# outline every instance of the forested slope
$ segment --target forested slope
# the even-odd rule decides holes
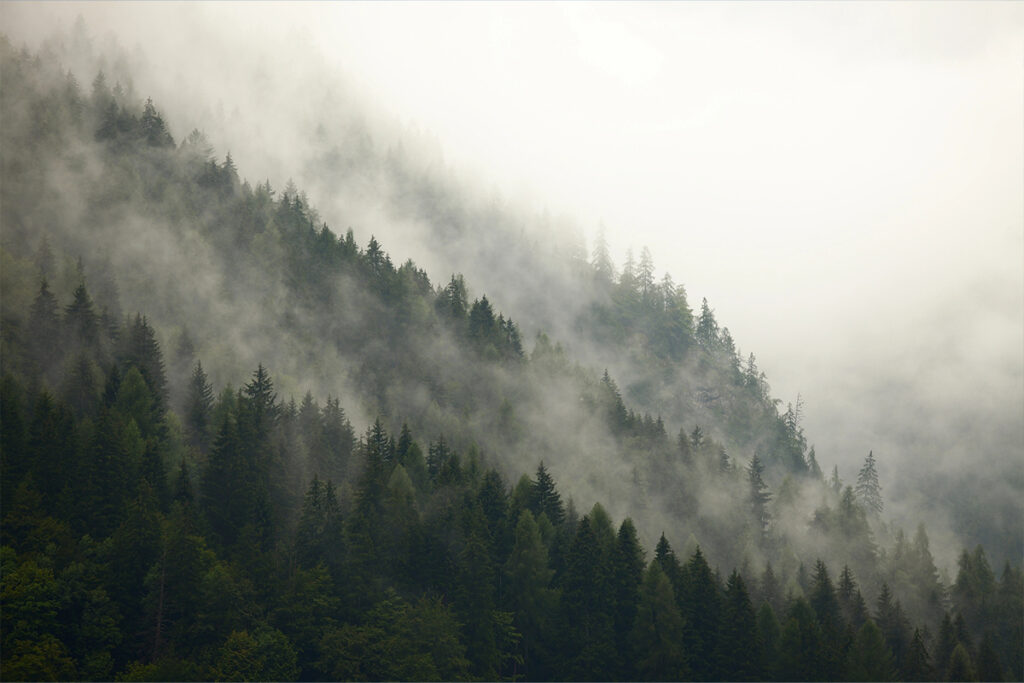
[[[5,678],[444,679],[516,677],[578,679],[918,678],[1021,676],[1021,568],[1007,565],[997,579],[981,547],[963,554],[955,581],[940,579],[923,525],[910,539],[887,523],[873,459],[869,454],[856,487],[824,476],[799,427],[799,405],[780,413],[752,356],[744,361],[705,301],[696,315],[671,277],[655,284],[649,253],[617,273],[601,244],[592,260],[568,258],[564,278],[587,302],[545,333],[551,310],[534,316],[530,335],[459,273],[431,277],[411,260],[397,266],[376,238],[332,231],[298,188],[250,182],[196,130],[179,141],[157,107],[95,73],[87,89],[53,55],[19,52],[4,39],[0,59],[3,184],[0,188],[2,359],[3,664]],[[631,385],[625,399],[612,372],[593,362],[618,357]],[[578,353],[558,341],[567,328],[593,344]]]

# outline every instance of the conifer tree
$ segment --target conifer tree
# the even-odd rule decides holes
[[[970,653],[963,643],[958,643],[952,652],[946,674],[945,680],[953,682],[964,681],[973,681],[978,680],[976,674],[973,661]]]
[[[718,586],[714,576],[699,547],[685,566],[685,578],[683,594],[683,614],[685,626],[684,642],[688,655],[692,674],[698,680],[715,680],[719,678],[718,643],[720,635],[721,621],[721,604]]]
[[[552,576],[548,563],[547,550],[541,539],[539,530],[530,510],[522,510],[515,531],[515,541],[505,566],[505,572],[508,583],[508,605],[513,608],[516,625],[522,634],[523,676],[535,679],[543,672],[542,666],[549,627],[556,596],[549,587]]]
[[[640,590],[636,616],[631,636],[632,649],[635,654],[635,669],[639,680],[659,681],[664,680],[685,680],[687,676],[686,655],[682,649],[683,623],[670,582],[664,574],[658,562],[654,560],[647,569]]]
[[[902,679],[906,681],[926,681],[935,680],[935,671],[920,629],[916,627],[903,663]]]
[[[721,630],[718,659],[721,664],[721,678],[736,681],[752,681],[760,679],[761,651],[757,628],[756,616],[752,606],[742,577],[734,570],[728,579],[722,607]]]
[[[614,267],[609,254],[608,245],[606,240],[604,226],[599,228],[593,252],[592,261],[593,268],[598,280],[609,285],[615,277]]]
[[[65,324],[68,329],[72,339],[88,348],[93,347],[98,342],[99,322],[90,297],[84,283],[80,283],[76,288],[73,295],[73,301],[65,308]]]
[[[880,486],[874,458],[870,451],[859,473],[855,491],[858,498],[867,510],[875,514],[881,514],[883,507]]]
[[[617,678],[628,680],[636,677],[633,665],[635,658],[632,652],[632,644],[630,637],[636,617],[640,586],[644,576],[644,558],[635,527],[631,519],[627,518],[620,525],[612,552],[611,563],[611,586],[614,602],[613,617],[617,648],[620,658]]]
[[[565,520],[565,513],[561,498],[550,475],[542,462],[538,466],[536,473],[536,478],[533,484],[532,508],[536,515],[545,514],[554,526],[558,526]]]
[[[763,538],[769,528],[771,521],[768,505],[771,498],[767,485],[763,482],[762,474],[765,468],[755,452],[747,468],[748,475],[750,504],[752,514],[759,536]]]
[[[613,619],[610,613],[612,606],[606,561],[602,556],[588,517],[584,516],[580,521],[565,560],[565,570],[562,582],[562,596],[559,625],[563,640],[563,655],[561,677],[566,680],[595,680],[606,675],[613,665],[615,648]]]
[[[706,351],[711,352],[718,350],[720,333],[718,325],[713,312],[710,308],[705,297],[702,301],[701,312],[696,326],[695,335],[697,341]]]
[[[896,672],[892,656],[878,626],[873,621],[869,620],[859,630],[850,650],[847,665],[846,680],[857,681],[891,681],[896,680]]]
[[[190,444],[204,453],[209,449],[210,427],[214,402],[213,391],[200,361],[197,361],[188,385],[184,419],[186,435]]]
[[[144,316],[138,313],[129,327],[123,354],[124,363],[129,367],[136,367],[142,375],[152,394],[155,402],[155,408],[161,415],[166,405],[167,385],[162,352],[153,330]]]
[[[59,358],[61,348],[60,321],[57,300],[50,290],[45,276],[41,282],[39,291],[32,304],[29,316],[26,341],[33,342],[26,345],[26,349],[35,372],[53,375],[52,371]]]

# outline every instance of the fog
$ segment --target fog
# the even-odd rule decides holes
[[[527,239],[554,238],[543,230],[580,231],[590,247],[602,225],[620,268],[627,248],[651,247],[656,267],[686,285],[692,307],[706,296],[745,354],[753,351],[779,399],[805,402],[804,429],[824,468],[835,462],[850,481],[869,449],[876,454],[890,512],[910,526],[925,510],[930,529],[956,525],[937,496],[956,495],[956,482],[969,482],[1003,513],[997,529],[1020,531],[1020,467],[1024,438],[1024,7],[1010,3],[720,4],[376,3],[76,4],[0,5],[5,30],[17,41],[38,42],[56,28],[68,31],[80,14],[99,45],[115,40],[137,58],[133,88],[165,110],[178,140],[194,127],[204,130],[220,156],[229,150],[244,176],[282,187],[292,177],[336,232],[354,226],[362,243],[374,232],[398,263],[412,257],[438,283],[454,270],[466,271],[473,294],[501,292],[519,320],[513,283],[464,264],[465,252],[440,253],[415,219],[394,220],[371,176],[339,188],[312,163],[322,120],[363,125],[380,153],[400,146],[426,161],[439,178],[467,187],[521,217]]]

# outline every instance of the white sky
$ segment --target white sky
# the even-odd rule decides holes
[[[895,374],[942,406],[993,392],[1021,402],[1024,338],[1024,5],[1016,3],[401,3],[312,4],[284,15],[365,86],[385,109],[436,134],[450,161],[474,168],[513,195],[520,191],[555,211],[577,217],[591,238],[602,220],[620,264],[626,246],[650,246],[657,266],[687,285],[694,307],[706,295],[743,350],[756,352],[778,395],[787,401],[804,392],[809,436],[835,450],[853,448],[857,459],[873,444],[870,426],[861,444],[830,422],[882,386],[861,384],[864,376]],[[277,6],[261,5],[259,10],[280,20]],[[232,15],[243,11],[231,5],[217,8]]]
[[[965,401],[996,390],[1018,405],[1024,390],[1024,3],[611,3],[319,3],[238,3],[187,7],[237,37],[284,34],[298,52],[315,46],[395,117],[435,134],[450,162],[491,180],[502,192],[577,218],[591,239],[602,220],[620,266],[626,246],[650,246],[657,267],[687,286],[695,309],[705,295],[745,352],[754,350],[777,395],[790,402],[800,390],[807,402],[807,431],[820,447],[854,448],[859,459],[871,446],[870,427],[862,445],[832,423],[843,411],[879,389],[863,379],[892,373],[937,395],[960,393]],[[48,11],[72,15],[90,7],[112,24],[130,14],[141,43],[161,32],[160,22],[145,21],[154,4],[117,4],[100,8],[83,3]],[[165,30],[164,40],[189,41]]]

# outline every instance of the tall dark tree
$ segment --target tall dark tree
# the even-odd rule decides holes
[[[529,679],[552,674],[544,668],[544,655],[547,649],[548,636],[557,596],[549,586],[553,574],[548,565],[547,549],[542,542],[539,530],[531,512],[525,509],[520,513],[515,532],[515,541],[505,566],[508,588],[507,604],[514,609],[515,622],[521,633],[523,675]]]
[[[153,330],[144,316],[138,313],[128,329],[123,354],[125,364],[130,367],[137,367],[145,380],[154,398],[157,411],[162,412],[166,406],[167,396],[167,383],[162,352]]]
[[[75,288],[72,302],[65,308],[65,324],[72,339],[87,348],[92,348],[99,340],[99,319],[94,309],[93,302],[83,282]]]
[[[739,573],[734,570],[728,579],[722,605],[721,634],[718,644],[722,678],[735,681],[752,681],[761,679],[761,650],[756,617],[743,580]]]
[[[627,518],[620,525],[611,557],[611,575],[610,579],[614,602],[613,617],[617,648],[620,655],[618,678],[625,681],[634,678],[636,673],[632,666],[635,659],[630,638],[636,617],[640,595],[640,585],[644,576],[644,558],[635,527],[631,519]]]
[[[685,580],[683,594],[683,614],[685,623],[684,640],[689,657],[691,672],[696,680],[715,680],[720,678],[720,663],[718,659],[721,622],[721,603],[718,586],[714,576],[699,546],[685,567]]]
[[[542,462],[538,466],[533,487],[531,506],[536,515],[545,514],[554,526],[560,525],[565,520],[565,512],[561,497],[557,490],[553,479]]]
[[[655,561],[648,567],[641,586],[634,624],[631,634],[632,649],[635,659],[636,680],[683,680],[687,678],[687,661],[683,646],[683,620],[678,610],[672,588],[659,563]]]
[[[568,551],[562,585],[561,614],[559,624],[562,635],[563,648],[561,677],[565,680],[594,680],[606,676],[613,666],[615,649],[614,624],[610,611],[613,604],[610,593],[606,562],[602,555],[588,517],[584,516],[579,522],[575,536]]]
[[[197,361],[189,382],[185,404],[184,425],[187,439],[192,446],[204,452],[209,449],[212,414],[214,403],[213,389],[202,366],[201,362]]]

